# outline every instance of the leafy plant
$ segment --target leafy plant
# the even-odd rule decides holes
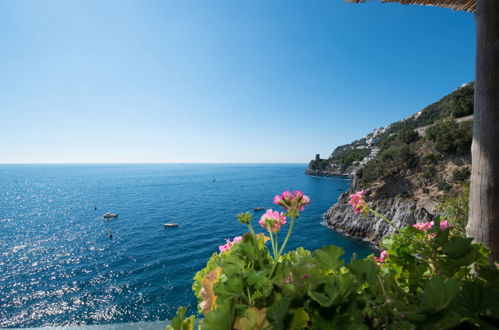
[[[460,122],[459,124],[454,121],[441,121],[430,127],[426,131],[428,138],[434,142],[435,142],[435,149],[443,154],[451,154],[455,153],[463,155],[469,155],[471,151],[472,133],[472,126],[471,121]]]
[[[437,187],[439,190],[443,190],[445,191],[450,189],[451,187],[452,186],[443,179],[439,179],[437,182]]]
[[[468,179],[470,177],[471,173],[469,167],[465,167],[462,169],[457,169],[452,172],[453,180],[458,181],[464,181]]]
[[[205,267],[195,275],[193,289],[199,301],[199,312],[205,317],[198,322],[200,329],[445,329],[457,327],[466,328],[493,328],[499,326],[499,269],[488,261],[489,250],[481,244],[473,244],[471,239],[454,235],[449,222],[445,221],[418,224],[402,229],[384,239],[381,245],[383,249],[379,257],[372,256],[345,264],[342,258],[344,250],[335,246],[326,246],[313,252],[301,248],[282,254],[292,231],[292,225],[280,249],[277,239],[277,234],[286,217],[290,217],[293,224],[310,200],[299,192],[285,192],[274,199],[275,203],[284,207],[286,214],[270,210],[260,218],[260,224],[267,229],[269,236],[255,233],[251,226],[251,213],[240,214],[237,219],[250,230],[243,237],[221,246],[220,253],[214,253]],[[364,215],[372,213],[394,226],[390,220],[368,207],[362,191],[350,197],[355,212]],[[193,317],[182,320],[186,310],[181,308],[168,329],[193,329]]]
[[[407,144],[410,144],[418,140],[419,139],[419,135],[415,130],[408,128],[403,128],[399,133],[398,138],[403,142]]]
[[[458,235],[465,236],[465,229],[468,220],[469,204],[470,187],[466,184],[459,195],[455,197],[450,198],[438,206],[438,210],[441,214],[441,219],[449,221],[452,225]]]

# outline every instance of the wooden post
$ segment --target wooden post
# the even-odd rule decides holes
[[[476,58],[476,75],[472,153],[472,167],[469,221],[467,227],[467,236],[474,237],[477,242],[482,242],[492,249],[491,260],[499,260],[499,0],[477,0],[476,21],[477,49]]]

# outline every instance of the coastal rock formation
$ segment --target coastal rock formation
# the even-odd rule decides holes
[[[459,194],[469,183],[471,160],[470,154],[474,84],[470,83],[462,86],[439,101],[403,120],[375,130],[364,137],[349,144],[337,147],[328,159],[321,159],[319,154],[309,164],[306,173],[310,175],[329,176],[347,176],[353,179],[349,191],[341,195],[337,203],[330,208],[324,216],[328,226],[345,234],[378,244],[387,235],[396,230],[381,219],[371,214],[367,218],[354,214],[352,207],[348,203],[349,195],[361,190],[365,190],[366,200],[370,208],[387,217],[399,228],[409,226],[419,222],[431,221],[438,213],[438,205],[446,200]]]
[[[330,208],[325,215],[326,222],[328,226],[347,235],[363,239],[371,242],[377,244],[381,241],[383,237],[394,232],[394,228],[379,218],[371,214],[366,218],[360,215],[354,213],[352,208],[348,203],[350,191],[341,195],[337,203]],[[369,207],[384,215],[400,228],[412,225],[418,222],[433,220],[433,215],[413,200],[409,198],[397,197],[374,200],[370,200],[368,190],[367,200]]]
[[[351,172],[347,170],[343,169],[339,167],[334,167],[332,166],[328,168],[324,169],[312,168],[309,166],[307,169],[305,173],[308,175],[319,176],[346,176],[351,177],[350,174]]]

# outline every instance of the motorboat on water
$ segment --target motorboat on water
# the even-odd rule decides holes
[[[118,214],[107,212],[109,213],[105,213],[103,216],[104,219],[113,219],[118,217]]]
[[[265,209],[262,207],[256,207],[255,206],[254,211],[261,211]]]
[[[177,227],[180,225],[177,223],[166,223],[165,222],[164,227]]]

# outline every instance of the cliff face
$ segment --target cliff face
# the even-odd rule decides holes
[[[372,242],[378,244],[384,236],[394,233],[395,229],[384,221],[371,214],[366,218],[353,212],[352,206],[348,204],[349,194],[354,193],[355,189],[350,188],[348,192],[342,194],[337,203],[330,208],[325,215],[326,222],[328,226],[345,234]],[[428,211],[425,207],[436,205],[431,203],[426,205],[418,202],[411,198],[401,196],[400,194],[393,197],[378,199],[372,197],[377,194],[371,190],[367,190],[365,195],[368,202],[369,207],[375,210],[389,219],[399,228],[412,225],[417,222],[430,221],[433,219],[433,214]]]
[[[310,164],[307,168],[306,173],[307,175],[322,176],[345,176],[352,177],[351,172],[352,174],[352,171],[348,169],[343,169],[339,167],[330,167],[322,169],[320,168],[316,168],[310,166]]]
[[[389,224],[371,214],[367,218],[354,214],[352,207],[348,203],[349,195],[364,189],[366,200],[370,208],[387,217],[399,228],[409,226],[418,222],[431,221],[438,213],[438,205],[447,199],[460,193],[464,186],[469,184],[470,165],[471,127],[470,114],[474,88],[473,84],[466,84],[438,102],[403,120],[378,129],[351,144],[338,147],[328,159],[320,159],[319,154],[311,161],[307,169],[307,174],[324,176],[331,175],[341,175],[353,177],[352,184],[348,192],[342,194],[337,203],[330,208],[325,215],[326,222],[328,226],[347,235],[370,241],[376,244],[385,236],[396,231]]]

